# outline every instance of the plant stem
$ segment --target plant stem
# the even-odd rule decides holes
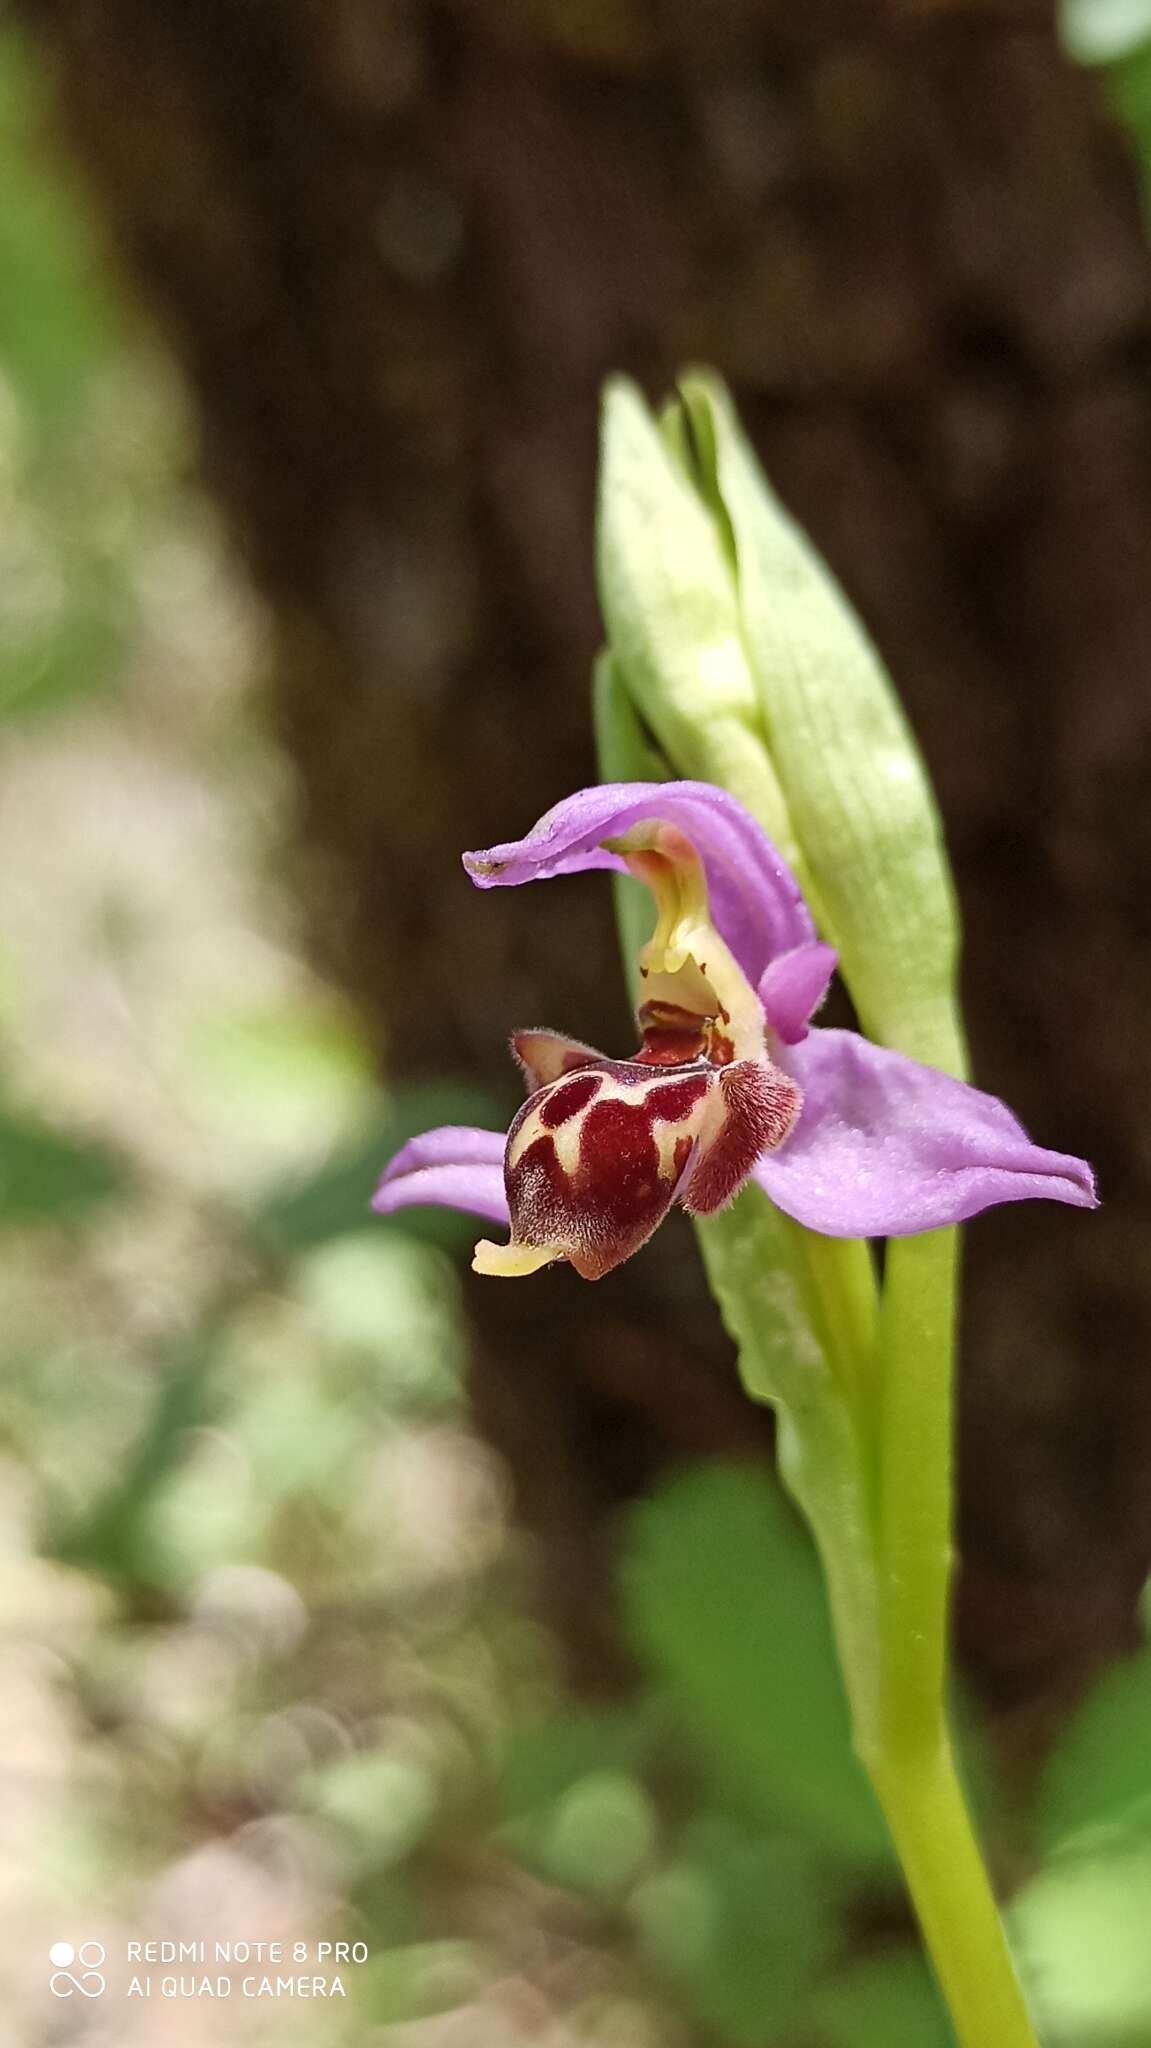
[[[954,1230],[889,1243],[880,1329],[880,1411],[876,1435],[879,1671],[873,1728],[864,1733],[861,1750],[886,1814],[931,1957],[962,2048],[1037,2048],[1031,2025],[953,1762],[945,1705],[952,1499],[952,1373],[957,1254]]]
[[[1036,2048],[1036,2040],[959,1784],[948,1742],[944,1736],[932,1751],[916,1756],[889,1753],[870,1773],[890,1829],[927,1948],[961,2048]]]

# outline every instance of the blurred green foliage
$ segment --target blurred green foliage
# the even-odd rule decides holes
[[[852,1754],[849,1716],[833,1644],[822,1575],[813,1547],[780,1490],[757,1468],[703,1469],[691,1472],[640,1510],[625,1574],[625,1593],[635,1635],[665,1675],[717,1776],[739,1787],[748,1806],[770,1820],[785,1815],[831,1853],[891,1873],[889,1841],[865,1776]]]
[[[71,1222],[122,1190],[124,1183],[120,1164],[107,1146],[83,1142],[55,1131],[49,1124],[28,1115],[11,1112],[0,1103],[0,1218],[7,1227],[40,1223]]]
[[[1105,1675],[1072,1719],[1046,1769],[1038,1803],[1038,1817],[1045,1849],[1054,1854],[1066,1844],[1085,1843],[1092,1848],[1112,1841],[1121,1849],[1140,1844],[1151,1851],[1151,1650],[1146,1648]]]
[[[829,1984],[817,2000],[819,2021],[828,2048],[877,2048],[889,2043],[891,2048],[949,2048],[953,2037],[943,2004],[924,1962],[905,1946],[864,1960]]]
[[[66,440],[81,422],[86,387],[112,348],[105,298],[87,263],[83,235],[76,218],[77,196],[64,185],[60,165],[44,163],[39,125],[44,102],[41,81],[16,36],[8,30],[0,50],[0,149],[4,174],[0,189],[0,247],[6,276],[20,288],[7,290],[0,305],[0,357],[19,397],[24,432],[42,447]]]
[[[44,713],[113,683],[133,606],[133,538],[144,531],[157,494],[170,488],[167,408],[157,404],[157,379],[126,349],[113,321],[103,267],[77,192],[64,183],[59,165],[47,159],[42,127],[44,87],[11,27],[0,29],[0,304],[0,711],[8,715]]]
[[[383,1163],[411,1137],[437,1124],[471,1124],[497,1128],[506,1122],[508,1107],[473,1087],[451,1083],[424,1087],[412,1086],[390,1100],[366,1137],[334,1155],[319,1172],[274,1190],[260,1210],[258,1226],[277,1250],[291,1257],[345,1233],[363,1229]],[[449,1210],[418,1209],[400,1212],[379,1227],[387,1232],[461,1249],[474,1239],[475,1231],[469,1218]]]

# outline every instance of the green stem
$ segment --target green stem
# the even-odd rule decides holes
[[[946,1737],[933,1751],[916,1756],[890,1752],[870,1773],[887,1820],[922,1931],[961,2048],[1036,2048],[1036,2041],[958,1780]]]
[[[957,1257],[955,1232],[949,1230],[889,1243],[880,1329],[881,1405],[876,1438],[879,1673],[874,1723],[860,1746],[893,1835],[924,1936],[963,2048],[1036,2048],[1036,2042],[954,1765],[947,1726],[945,1691],[951,1551],[952,1453],[952,1371]]]

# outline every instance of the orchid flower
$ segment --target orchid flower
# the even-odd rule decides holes
[[[511,1227],[509,1243],[478,1243],[472,1264],[484,1274],[519,1276],[565,1259],[585,1278],[597,1279],[639,1250],[676,1202],[696,1216],[722,1209],[752,1177],[778,1208],[814,1232],[848,1238],[903,1236],[961,1222],[995,1203],[1040,1197],[1086,1208],[1096,1206],[1093,1177],[1084,1160],[1038,1147],[998,1099],[848,1030],[811,1027],[836,965],[836,953],[819,940],[794,876],[756,823],[732,796],[704,782],[613,783],[581,791],[552,808],[524,838],[463,857],[477,887],[509,886],[596,869],[627,871],[647,884],[655,900],[656,930],[640,956],[639,1048],[622,1061],[547,1029],[517,1030],[510,1041],[529,1092],[506,1133],[453,1126],[430,1131],[408,1142],[388,1164],[372,1206],[385,1215],[412,1203],[452,1206]]]

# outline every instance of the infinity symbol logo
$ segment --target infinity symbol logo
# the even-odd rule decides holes
[[[78,1950],[69,1942],[55,1942],[49,1950],[49,1961],[56,1966],[49,1981],[49,1987],[53,1995],[62,1998],[72,1997],[74,1991],[87,1998],[97,1998],[106,1990],[106,1980],[99,1968],[106,1961],[106,1949],[98,1942],[92,1941],[81,1944]],[[80,1963],[81,1975],[72,1974],[70,1965]]]

